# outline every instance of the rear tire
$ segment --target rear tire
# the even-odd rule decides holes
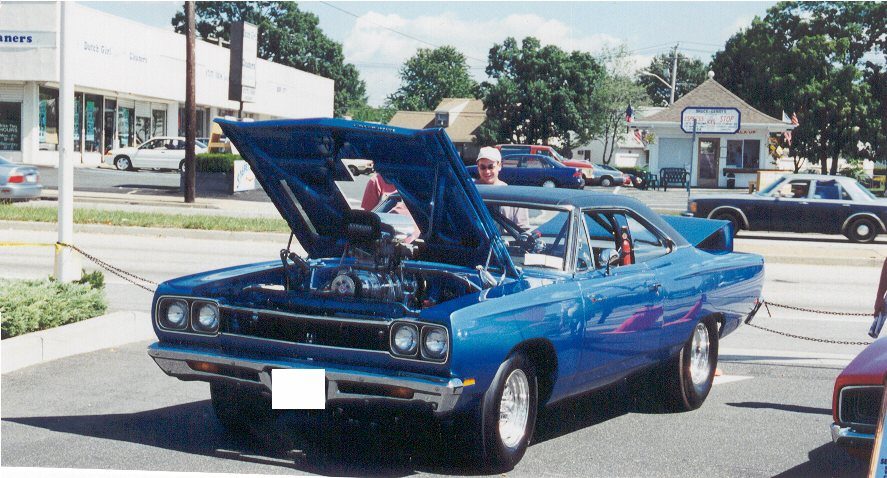
[[[741,221],[735,213],[731,212],[723,211],[725,212],[719,212],[711,217],[712,219],[723,220],[730,222],[732,227],[732,234],[734,238],[737,235],[742,226]]]
[[[600,185],[604,187],[609,187],[611,186],[613,182],[612,178],[608,177],[603,177],[602,179],[601,177]]]
[[[552,180],[548,179],[550,180],[545,180],[541,185],[541,187],[548,188],[554,188],[556,187],[556,183]]]
[[[663,403],[667,410],[677,412],[694,410],[700,407],[707,397],[712,387],[718,356],[718,343],[717,326],[715,320],[711,318],[707,318],[697,323],[689,339],[684,345],[678,355],[669,360],[665,367]]]
[[[870,218],[863,217],[855,220],[849,224],[845,234],[852,242],[863,243],[868,243],[873,241],[877,236],[879,232],[879,226]]]
[[[349,165],[348,168],[353,176],[355,176],[355,177],[360,175],[360,172],[355,166]]]

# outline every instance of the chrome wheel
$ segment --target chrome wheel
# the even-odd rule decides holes
[[[131,162],[129,158],[125,156],[122,156],[115,159],[115,165],[118,170],[128,170],[132,168]]]
[[[542,187],[549,188],[553,188],[556,186],[554,182],[550,180],[545,180],[547,181],[543,182]]]
[[[869,225],[864,221],[860,221],[855,228],[855,232],[857,236],[862,237],[867,237],[871,233],[871,229]]]
[[[710,357],[709,348],[710,342],[708,329],[705,324],[700,322],[695,327],[693,334],[690,351],[690,363],[689,368],[690,372],[690,376],[694,386],[698,388],[703,385],[708,381],[710,373]]]
[[[530,411],[529,382],[525,373],[519,369],[515,369],[507,378],[500,402],[498,428],[503,445],[509,448],[515,448],[523,438],[526,431]]]

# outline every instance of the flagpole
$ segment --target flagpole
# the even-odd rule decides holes
[[[691,188],[691,184],[693,173],[693,167],[694,157],[693,152],[696,147],[697,120],[695,118],[693,121],[693,130],[691,144],[691,150],[690,165],[689,176],[687,180],[687,200],[688,210],[689,212],[690,200]]]

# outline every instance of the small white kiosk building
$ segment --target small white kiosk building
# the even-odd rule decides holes
[[[713,73],[709,72],[709,79],[662,111],[634,121],[632,127],[646,130],[655,134],[655,141],[649,145],[649,171],[657,175],[661,168],[682,168],[692,172],[690,180],[692,186],[709,188],[744,187],[751,181],[756,181],[758,171],[778,169],[768,153],[770,134],[792,130],[794,126],[756,110],[713,79]],[[714,110],[719,109],[725,110],[724,121],[732,123],[735,127],[718,129],[732,132],[697,133],[695,144],[693,140],[692,126],[682,128],[682,115],[687,116],[685,111]],[[707,128],[710,132],[719,128]],[[697,130],[704,130],[700,124]]]

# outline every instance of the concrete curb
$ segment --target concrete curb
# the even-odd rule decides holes
[[[143,312],[126,311],[113,313],[91,319],[46,330],[27,334],[0,341],[0,373],[5,374],[26,367],[66,357],[145,340],[149,340],[155,336],[150,319],[150,314]]]

